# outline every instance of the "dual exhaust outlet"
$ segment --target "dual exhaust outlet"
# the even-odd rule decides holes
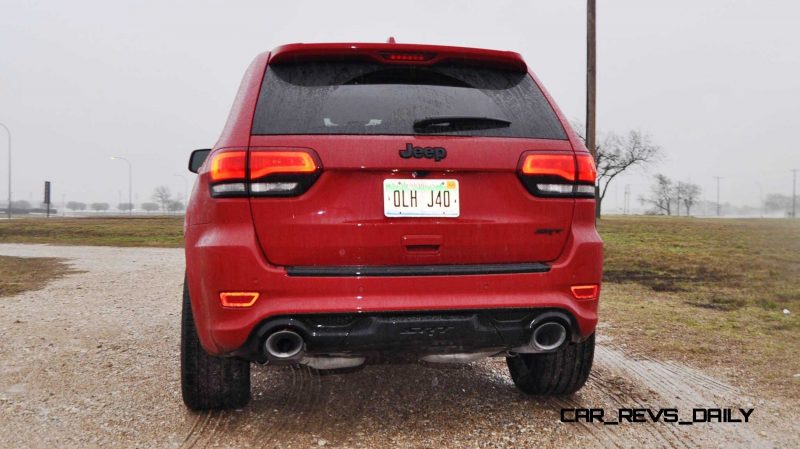
[[[293,362],[305,364],[312,366],[319,365],[335,365],[339,367],[359,366],[365,360],[361,357],[306,357],[305,352],[306,345],[303,337],[292,329],[282,329],[269,334],[264,343],[264,351],[270,360],[276,361]],[[569,332],[560,314],[553,316],[541,316],[531,323],[532,331],[531,337],[527,345],[513,349],[512,352],[521,353],[535,353],[552,352],[562,347],[566,342],[569,336]]]

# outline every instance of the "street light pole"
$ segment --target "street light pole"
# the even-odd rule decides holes
[[[179,174],[175,174],[172,176],[181,178],[183,182],[184,192],[184,203],[188,203],[188,183],[187,178],[183,175]]]
[[[129,215],[132,215],[133,208],[132,195],[132,165],[130,161],[124,157],[112,156],[111,159],[114,160],[121,160],[125,161],[128,165],[129,191],[129,203],[128,203],[130,207],[129,211]]]
[[[8,146],[7,144],[8,154],[8,198],[7,215],[8,219],[11,219],[11,204],[12,200],[11,183],[11,134],[9,128],[5,124],[1,123],[0,124],[5,130],[7,134],[7,138]]]

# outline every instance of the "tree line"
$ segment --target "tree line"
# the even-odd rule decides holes
[[[139,209],[150,213],[158,211],[169,213],[175,213],[185,210],[185,203],[179,198],[173,198],[169,188],[165,186],[158,186],[154,190],[151,196],[152,201],[139,204]],[[88,203],[77,201],[69,201],[64,206],[71,211],[76,212],[91,210],[97,212],[105,212],[111,210],[111,205],[106,202],[98,202]],[[121,212],[128,212],[135,209],[135,204],[127,202],[121,202],[116,205],[116,209]],[[27,201],[14,201],[14,207],[21,209],[30,209],[31,207]]]

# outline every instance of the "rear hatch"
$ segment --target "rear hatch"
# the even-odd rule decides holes
[[[269,64],[263,82],[252,128],[250,152],[303,151],[311,154],[321,168],[310,187],[299,196],[250,198],[253,221],[261,247],[271,263],[283,266],[405,265],[512,263],[556,260],[564,247],[573,213],[574,199],[534,196],[521,181],[518,173],[525,153],[571,154],[572,148],[557,117],[541,90],[524,70],[446,61],[435,64],[386,64],[372,60],[345,61],[294,60]]]

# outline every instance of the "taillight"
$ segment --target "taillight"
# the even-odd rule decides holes
[[[574,153],[530,153],[524,154],[520,162],[519,171],[520,178],[528,190],[533,194],[540,196],[571,197],[593,197],[595,193],[595,187],[596,171],[593,159],[589,154],[575,154]]]
[[[209,164],[209,174],[212,196],[239,196],[246,195],[247,190],[246,185],[246,151],[242,150],[222,152],[213,155]]]
[[[209,174],[212,196],[217,197],[248,196],[296,196],[306,191],[317,179],[321,171],[321,167],[313,153],[305,150],[253,150],[249,152],[240,150],[217,153],[213,155],[209,165]]]

